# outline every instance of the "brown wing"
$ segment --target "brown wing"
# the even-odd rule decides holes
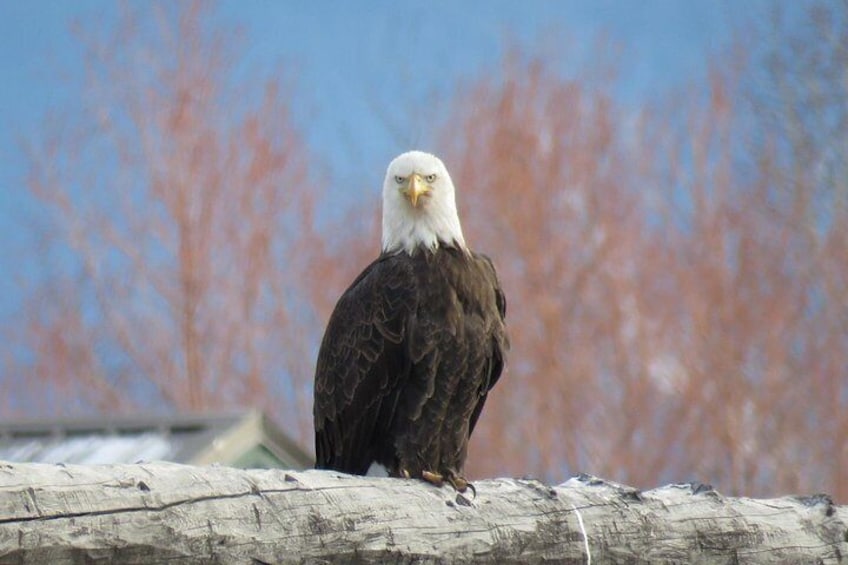
[[[411,370],[408,357],[404,352],[407,323],[410,313],[415,310],[415,291],[408,264],[389,255],[379,259],[366,268],[339,300],[330,318],[319,352],[315,376],[314,411],[316,467],[363,475],[377,456],[378,451],[385,448],[380,442],[385,441],[397,402],[398,391]]]
[[[504,326],[506,311],[506,300],[505,295],[501,287],[494,267],[489,257],[481,254],[475,254],[475,259],[483,272],[486,273],[485,284],[490,285],[494,290],[497,309],[498,323],[494,324],[498,329],[493,334],[491,345],[491,355],[487,358],[488,365],[486,369],[488,377],[484,383],[470,420],[469,437],[473,431],[487,398],[487,394],[500,378],[504,365],[505,355],[509,347],[509,341]]]

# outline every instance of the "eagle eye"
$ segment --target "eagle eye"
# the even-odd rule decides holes
[[[398,176],[400,175],[396,176],[395,175],[394,179],[397,184],[403,184],[403,183],[405,180],[406,179],[402,176]]]
[[[430,174],[425,177],[425,181],[428,183],[432,183],[436,180],[437,176],[436,174]]]

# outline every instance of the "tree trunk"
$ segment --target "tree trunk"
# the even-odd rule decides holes
[[[584,475],[552,488],[534,480],[514,479],[476,481],[476,497],[470,490],[464,495],[415,480],[357,477],[322,471],[241,470],[223,467],[194,467],[167,463],[87,466],[0,463],[0,563],[204,563],[365,562],[586,563],[665,563],[840,563],[848,559],[848,507],[834,505],[827,495],[760,500],[724,497],[705,485],[671,485],[644,492]]]

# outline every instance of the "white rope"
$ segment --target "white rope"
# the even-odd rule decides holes
[[[572,503],[571,505],[576,514],[578,521],[579,526],[583,537],[584,547],[587,558],[587,565],[591,565],[591,554],[588,539],[585,528],[581,513],[576,506]]]

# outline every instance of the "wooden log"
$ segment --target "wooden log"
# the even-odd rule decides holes
[[[0,564],[151,563],[338,563],[361,562],[425,563],[634,563],[840,563],[848,561],[848,508],[836,505],[826,496],[786,497],[763,500],[725,497],[704,485],[680,484],[642,491],[587,476],[577,477],[555,487],[524,479],[497,479],[476,481],[476,497],[414,480],[357,477],[323,471],[240,470],[226,467],[196,467],[165,463],[87,466],[0,463]]]

